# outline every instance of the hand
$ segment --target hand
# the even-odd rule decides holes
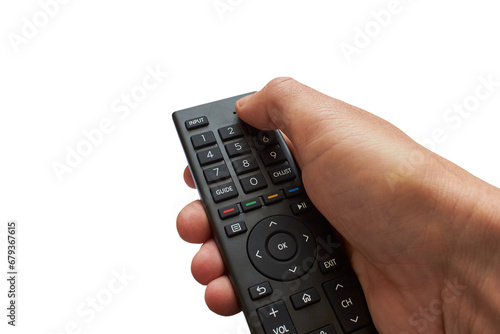
[[[500,253],[500,191],[469,174],[457,166],[420,146],[391,124],[367,112],[322,94],[289,78],[281,78],[272,81],[260,91],[236,102],[236,111],[242,120],[260,129],[280,129],[288,137],[290,146],[302,171],[303,182],[310,199],[328,220],[344,237],[352,265],[363,287],[374,323],[381,333],[425,333],[466,332],[493,333],[498,327],[500,306],[498,257]],[[211,235],[207,218],[199,201],[187,205],[180,213],[177,222],[180,237],[189,242],[204,243],[192,262],[193,276],[202,284],[207,284],[206,303],[216,314],[229,315],[239,311],[234,291],[224,272],[223,262]],[[188,186],[195,187],[187,169],[184,177]]]

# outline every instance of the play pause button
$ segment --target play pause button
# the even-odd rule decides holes
[[[312,209],[313,205],[312,204],[309,200],[303,200],[305,199],[301,200],[300,200],[293,203],[291,205],[292,212],[296,215],[298,215],[308,211]]]

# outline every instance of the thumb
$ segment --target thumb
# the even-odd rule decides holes
[[[373,115],[341,101],[323,94],[290,78],[285,77],[273,79],[263,89],[236,102],[236,110],[240,118],[247,123],[259,129],[268,130],[280,129],[290,140],[296,150],[297,159],[303,163],[309,162],[320,152],[335,142],[339,142],[342,138],[348,135],[352,136],[352,130],[348,124]],[[328,141],[320,140],[328,133]]]

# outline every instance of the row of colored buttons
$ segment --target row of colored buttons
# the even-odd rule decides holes
[[[286,189],[282,189],[277,192],[270,193],[260,197],[251,198],[244,202],[232,204],[219,209],[219,215],[221,219],[227,219],[238,215],[242,212],[248,212],[262,207],[262,200],[265,206],[280,202],[285,198],[291,198],[300,194],[304,191],[301,186],[293,186]],[[300,201],[291,205],[292,211],[296,214],[304,212],[306,208],[304,206],[306,202],[311,203],[305,200],[304,201]],[[312,204],[307,205],[307,209],[311,209]],[[232,192],[233,186],[226,192]],[[239,206],[241,206],[241,210],[240,212]],[[223,194],[219,196],[225,195]]]

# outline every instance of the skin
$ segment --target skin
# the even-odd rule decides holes
[[[365,111],[316,91],[289,78],[277,78],[268,83],[262,90],[237,102],[236,111],[242,120],[260,129],[279,129],[284,133],[301,168],[304,185],[313,203],[344,238],[351,262],[363,288],[375,325],[380,333],[498,333],[500,317],[500,190],[475,177],[459,167],[419,145],[391,124]],[[191,263],[194,279],[206,286],[206,303],[211,310],[222,315],[231,315],[240,311],[233,289],[226,275],[223,262],[211,234],[206,215],[200,202],[196,201],[186,206],[179,214],[176,224],[180,235],[187,242],[203,244]],[[194,183],[187,168],[184,175],[187,185],[194,188]]]

